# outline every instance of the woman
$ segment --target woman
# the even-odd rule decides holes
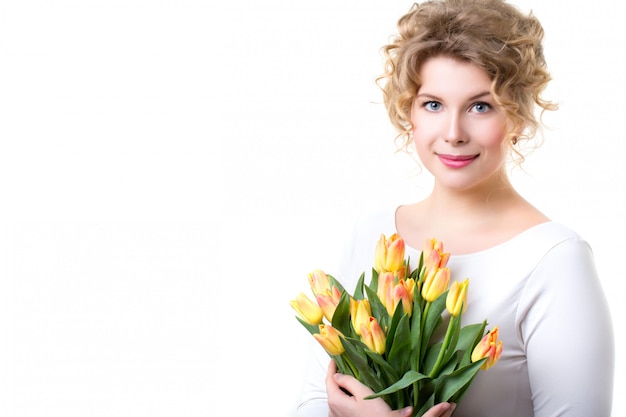
[[[471,279],[465,323],[477,323],[486,318],[498,326],[504,349],[499,362],[487,372],[480,372],[460,404],[440,404],[432,408],[425,416],[530,416],[611,416],[614,349],[611,319],[589,245],[571,229],[552,220],[517,193],[507,176],[507,160],[523,161],[523,148],[535,137],[541,123],[535,111],[556,110],[556,105],[540,97],[550,79],[542,51],[543,28],[537,19],[500,0],[435,0],[416,5],[398,21],[399,35],[385,48],[386,70],[380,79],[389,116],[405,146],[414,146],[422,164],[435,178],[429,197],[415,203],[390,205],[389,209],[367,214],[359,219],[339,270],[332,273],[351,289],[362,272],[371,268],[376,242],[382,232],[388,236],[397,232],[406,242],[409,259],[417,259],[424,242],[431,237],[444,242],[454,280]],[[363,400],[371,391],[350,376],[338,374],[323,350],[307,381],[297,416],[409,416],[411,409],[391,410],[381,399]]]

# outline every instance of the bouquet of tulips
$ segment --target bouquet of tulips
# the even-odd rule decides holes
[[[503,343],[498,340],[498,326],[485,333],[487,322],[461,326],[461,318],[467,307],[468,279],[450,284],[450,271],[447,265],[450,254],[443,251],[443,244],[435,239],[429,239],[420,255],[417,267],[412,271],[405,256],[405,243],[396,233],[388,238],[383,234],[377,243],[371,282],[366,286],[362,273],[353,294],[348,293],[334,277],[320,270],[311,271],[308,278],[315,300],[301,292],[290,304],[298,314],[297,318],[336,362],[339,372],[353,376],[376,392],[367,398],[382,397],[393,410],[411,405],[414,409],[414,416],[421,416],[433,405],[444,401],[459,403],[477,373],[494,365],[500,357]],[[447,308],[449,319],[445,320],[443,314]],[[443,326],[447,326],[442,340]]]

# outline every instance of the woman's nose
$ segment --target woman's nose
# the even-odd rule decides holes
[[[467,142],[467,139],[464,130],[462,126],[462,122],[461,118],[457,115],[450,115],[446,122],[446,126],[444,128],[444,140],[449,143],[455,145],[462,143]]]

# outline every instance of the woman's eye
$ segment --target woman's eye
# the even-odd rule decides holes
[[[429,111],[437,111],[441,109],[441,105],[439,102],[433,101],[428,101],[423,104],[424,108]]]
[[[480,102],[478,103],[476,103],[473,105],[471,110],[478,113],[483,113],[489,111],[491,107],[488,103]]]

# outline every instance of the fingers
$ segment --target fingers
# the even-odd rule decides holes
[[[422,417],[451,417],[452,414],[456,407],[456,404],[452,403],[440,403],[430,408]]]
[[[328,366],[328,374],[333,374],[337,372],[337,367],[336,363],[334,359],[331,359]]]
[[[394,411],[395,415],[396,415],[400,417],[409,417],[411,416],[413,411],[413,407],[409,406],[410,407],[406,407],[400,410]]]
[[[451,417],[453,413],[456,408],[457,405],[454,403],[450,403],[450,407],[448,411],[444,413],[441,417]]]
[[[337,371],[336,363],[332,360],[331,360],[328,367],[328,371],[326,381],[327,392],[331,395],[331,392],[339,395],[339,390],[345,396],[362,398],[375,393],[371,389],[360,382],[352,376],[339,373]]]
[[[341,388],[350,393],[354,396],[359,398],[363,398],[370,395],[374,393],[370,388],[360,382],[352,376],[335,373],[333,376],[335,383]]]
[[[329,415],[331,417],[350,415],[357,415],[361,416],[372,415],[380,416],[385,415],[392,417],[410,417],[413,411],[413,407],[408,407],[398,410],[392,411],[386,403],[380,398],[373,400],[363,400],[363,398],[374,393],[371,389],[360,382],[355,378],[351,376],[338,373],[336,363],[332,359],[328,366],[328,372],[326,378],[326,387],[328,395]],[[453,403],[440,403],[430,408],[422,417],[451,417],[457,405]]]
[[[329,397],[333,395],[338,395],[341,390],[335,381],[334,375],[338,374],[337,373],[337,368],[336,364],[334,360],[330,360],[327,373],[326,380],[326,386]]]

